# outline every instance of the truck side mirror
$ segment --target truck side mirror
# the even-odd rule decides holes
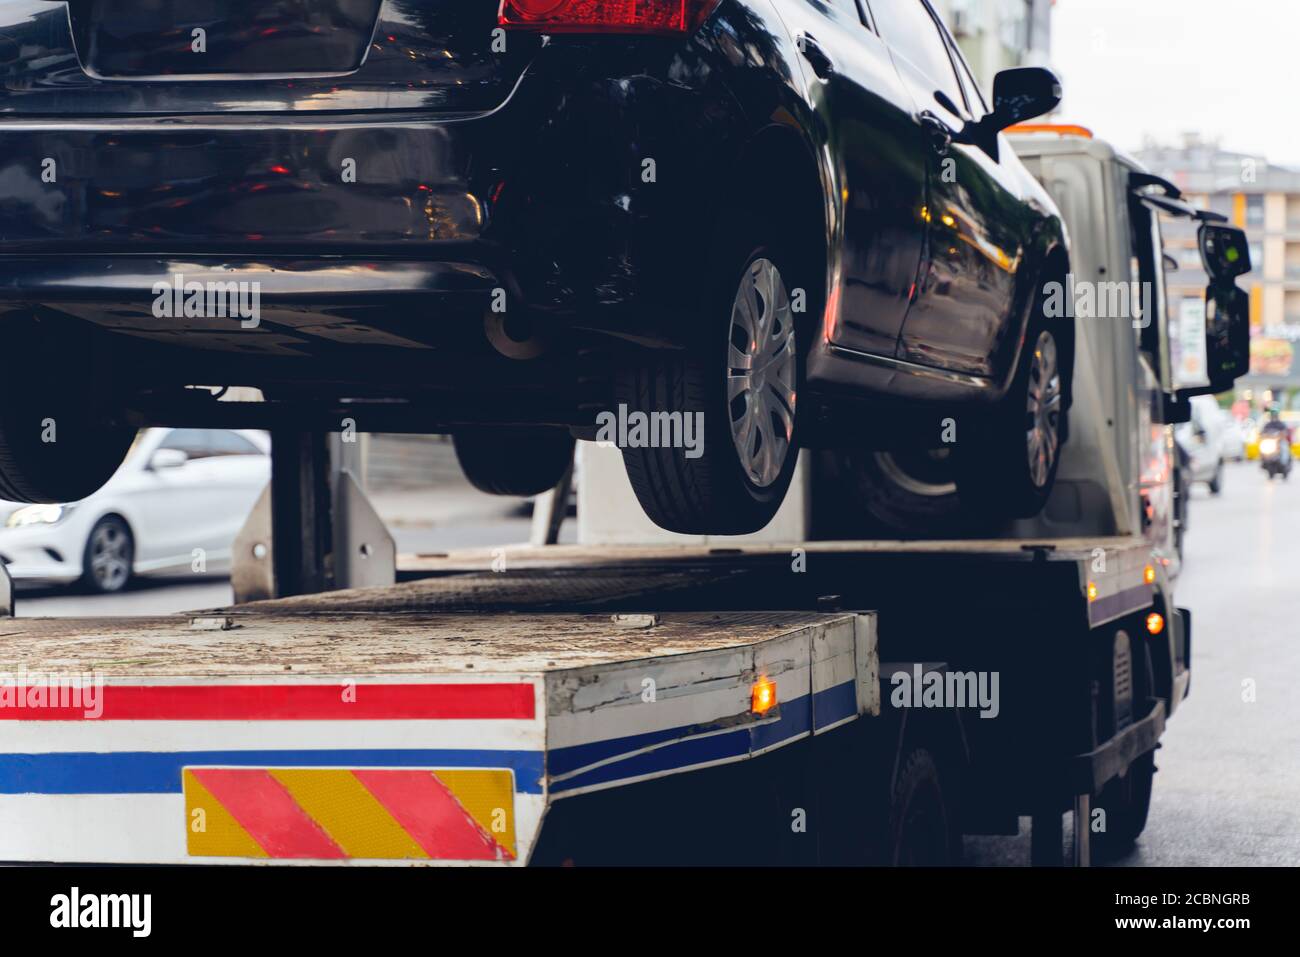
[[[1248,372],[1250,364],[1250,296],[1236,285],[1236,279],[1252,269],[1246,233],[1239,228],[1216,222],[1202,222],[1199,233],[1199,243],[1203,264],[1210,281],[1206,291],[1203,310],[1195,301],[1186,301],[1179,322],[1179,339],[1182,344],[1182,366],[1176,388],[1179,397],[1222,393],[1232,388],[1236,380]]]
[[[1250,271],[1252,267],[1246,233],[1238,228],[1215,223],[1203,223],[1199,235],[1199,244],[1205,269],[1211,281],[1206,294],[1206,370],[1212,395],[1231,389],[1237,378],[1249,372],[1250,356],[1250,296],[1237,286],[1235,280]]]
[[[1198,236],[1198,243],[1205,271],[1213,283],[1232,284],[1235,279],[1251,271],[1252,266],[1248,243],[1245,232],[1239,228],[1218,223],[1202,223]]]
[[[1207,289],[1206,308],[1206,363],[1210,394],[1217,394],[1231,389],[1237,379],[1248,373],[1250,361],[1250,300],[1248,294],[1232,284],[1212,285]]]

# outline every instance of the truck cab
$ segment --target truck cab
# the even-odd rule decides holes
[[[1179,516],[1183,514],[1173,427],[1193,420],[1193,409],[1229,387],[1249,366],[1248,313],[1233,280],[1251,267],[1244,235],[1215,214],[1186,205],[1178,189],[1083,127],[1036,125],[1011,129],[1013,147],[1062,209],[1075,251],[1063,302],[1079,319],[1075,377],[1076,401],[1088,406],[1063,453],[1058,485],[1042,516],[1021,526],[1032,535],[1135,534],[1147,538],[1171,577],[1177,574],[1180,558]],[[1187,217],[1199,222],[1202,253],[1211,281],[1203,304],[1185,302],[1175,311],[1168,302],[1165,283],[1168,264],[1161,233],[1161,216]],[[1215,248],[1232,246],[1232,275],[1215,270]]]

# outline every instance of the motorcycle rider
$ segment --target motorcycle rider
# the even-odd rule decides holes
[[[1277,471],[1289,474],[1292,456],[1291,448],[1293,437],[1291,428],[1281,420],[1278,409],[1274,407],[1269,410],[1269,418],[1260,431],[1260,455],[1263,466],[1270,474],[1270,478]]]

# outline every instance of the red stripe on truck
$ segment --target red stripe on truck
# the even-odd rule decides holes
[[[474,684],[334,684],[286,685],[60,686],[56,676],[47,684],[0,685],[0,721],[157,720],[341,720],[534,719],[535,713],[534,687],[528,683]]]

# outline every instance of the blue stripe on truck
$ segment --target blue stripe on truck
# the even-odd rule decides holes
[[[552,784],[551,793],[560,794],[578,788],[618,781],[627,778],[665,773],[696,765],[739,757],[750,751],[750,729],[743,728],[727,733],[691,738],[632,756]]]
[[[830,725],[857,716],[858,712],[857,687],[856,681],[849,681],[815,693],[814,698],[814,726],[820,730]]]
[[[552,777],[551,792],[557,794],[575,789],[614,782],[627,778],[668,773],[697,765],[739,758],[750,753],[786,743],[812,730],[815,710],[817,727],[823,727],[858,715],[856,682],[850,681],[817,693],[780,703],[780,720],[738,727],[728,733],[715,726],[703,725],[686,726],[555,749],[548,754],[548,769]],[[561,781],[554,781],[554,776],[567,774],[579,772]],[[580,770],[602,761],[610,762],[586,771]]]
[[[511,768],[515,773],[517,792],[533,794],[542,793],[543,755],[539,751],[487,750],[395,750],[371,749],[363,750],[294,750],[232,751],[0,754],[0,794],[79,794],[182,793],[181,769],[186,766],[347,767]]]

